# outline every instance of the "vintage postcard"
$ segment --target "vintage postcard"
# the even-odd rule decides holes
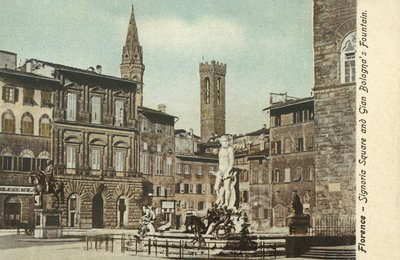
[[[34,1],[20,0],[1,2],[0,70],[0,257],[6,259],[108,259],[112,258],[137,259],[396,259],[399,245],[398,201],[397,110],[400,97],[399,78],[399,9],[394,0],[379,3],[369,0],[303,0],[299,1],[257,0],[229,1],[140,0]]]

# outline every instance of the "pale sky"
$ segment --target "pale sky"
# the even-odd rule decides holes
[[[157,108],[157,104],[162,103],[167,104],[167,113],[180,117],[175,128],[193,128],[196,134],[200,134],[199,62],[216,60],[227,64],[226,87],[226,129],[228,133],[235,134],[252,132],[262,127],[267,122],[267,114],[261,110],[269,105],[269,92],[288,92],[290,96],[303,97],[309,96],[313,85],[312,22],[312,0],[193,1],[183,0],[148,0],[144,1],[112,0],[63,1],[47,0],[36,1],[28,0],[8,1],[0,1],[0,50],[18,53],[18,60],[34,58],[85,69],[98,64],[102,65],[104,74],[119,77],[122,47],[125,41],[132,3],[134,7],[140,42],[143,48],[144,63],[146,67],[144,77],[144,105],[151,108]]]

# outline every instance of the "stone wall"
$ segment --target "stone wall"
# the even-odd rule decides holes
[[[340,47],[345,37],[356,29],[356,0],[339,1],[333,0],[326,1],[314,0],[314,27],[315,93],[315,141],[317,153],[315,161],[316,171],[316,212],[315,217],[328,216],[339,216],[343,217],[355,215],[355,194],[356,188],[355,184],[356,122],[356,96],[355,83],[341,84],[340,79]]]

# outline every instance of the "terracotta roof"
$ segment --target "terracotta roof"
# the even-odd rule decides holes
[[[305,98],[289,100],[285,101],[287,102],[279,102],[275,103],[268,107],[264,109],[263,110],[263,111],[275,109],[282,108],[295,105],[309,102],[313,102],[314,101],[314,97],[307,97]]]

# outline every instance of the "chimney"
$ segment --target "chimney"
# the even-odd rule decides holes
[[[166,105],[164,104],[159,104],[158,107],[158,111],[165,113],[166,113]]]
[[[97,65],[96,68],[96,73],[101,74],[102,74],[102,66],[101,65]]]

